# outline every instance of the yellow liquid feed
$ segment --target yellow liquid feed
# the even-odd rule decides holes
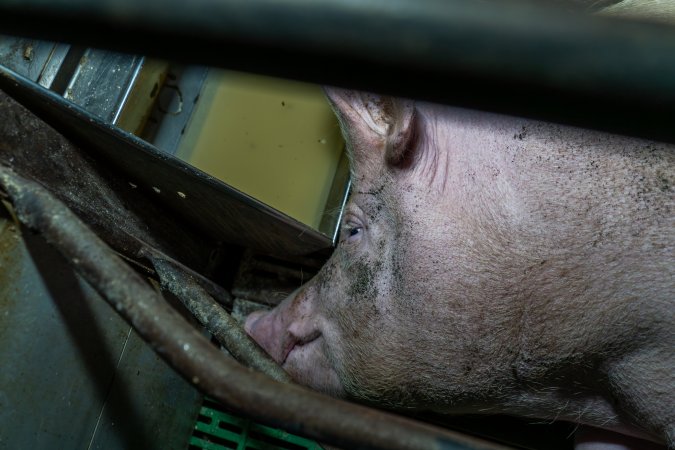
[[[180,158],[207,173],[267,204],[314,228],[319,227],[338,162],[344,147],[337,121],[319,86],[235,72],[211,70],[178,153]]]

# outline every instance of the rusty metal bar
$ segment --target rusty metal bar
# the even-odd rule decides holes
[[[215,301],[198,282],[195,278],[184,271],[175,263],[148,249],[144,249],[139,256],[146,257],[152,264],[160,280],[162,287],[176,296],[195,317],[232,355],[236,359],[247,366],[257,370],[280,382],[290,383],[291,379],[285,371],[273,360],[250,338],[239,324],[221,307]]]
[[[160,356],[188,381],[204,392],[243,414],[270,425],[282,427],[292,432],[345,448],[378,449],[505,449],[505,447],[420,423],[391,414],[327,397],[296,385],[277,382],[264,375],[243,367],[224,355],[175,311],[135,272],[131,269],[62,203],[41,186],[17,175],[10,169],[0,164],[0,186],[10,196],[20,221],[43,235],[125,320],[129,322]]]

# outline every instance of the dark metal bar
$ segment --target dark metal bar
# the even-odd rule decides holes
[[[467,2],[463,0],[338,0],[316,2],[301,0],[154,0],[150,1],[124,0],[91,1],[87,0],[1,0],[0,5],[0,32],[42,37],[186,61],[369,90],[628,133],[675,142],[675,130],[670,121],[675,112],[675,29],[665,26],[592,17],[542,7],[518,6],[511,2]]]
[[[285,371],[273,360],[250,338],[239,324],[221,307],[214,300],[198,282],[195,278],[184,271],[178,265],[149,249],[144,249],[140,255],[149,259],[158,275],[163,288],[174,294],[195,317],[232,355],[236,359],[245,365],[261,372],[280,382],[290,383],[291,379]]]
[[[500,446],[368,408],[333,399],[293,384],[279,383],[264,375],[245,368],[223,354],[176,312],[136,273],[131,269],[62,203],[38,184],[16,175],[12,170],[0,164],[0,186],[10,197],[20,222],[41,233],[69,262],[144,339],[148,341],[155,351],[187,380],[204,392],[244,414],[271,425],[281,426],[293,432],[345,448],[381,449],[505,449]]]

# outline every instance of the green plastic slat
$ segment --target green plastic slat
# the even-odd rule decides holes
[[[201,423],[197,423],[195,426],[195,430],[203,432],[212,436],[215,436],[219,438],[226,439],[235,442],[239,442],[242,438],[242,433],[237,433],[227,430],[222,429],[217,427],[209,426],[205,426]]]
[[[195,448],[206,450],[221,450],[227,447],[214,443],[192,436],[189,441],[190,448],[197,447]]]
[[[283,430],[273,428],[258,424],[251,424],[251,431],[272,437],[308,449],[320,448],[315,442],[289,433]]]
[[[189,443],[189,449],[212,450],[221,450],[235,448],[239,450],[323,450],[316,442],[289,433],[284,430],[268,427],[240,417],[209,407],[209,403],[217,407],[213,401],[207,399],[202,406],[199,415],[204,417],[207,422],[210,418],[210,423],[206,423],[198,418],[195,424]]]

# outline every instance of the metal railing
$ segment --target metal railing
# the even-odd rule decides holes
[[[340,0],[323,1],[291,0],[156,0],[152,1],[114,0],[92,2],[88,0],[0,0],[0,32],[41,37],[197,63],[380,92],[596,128],[675,142],[675,132],[670,119],[675,112],[675,28],[655,23],[640,23],[579,14],[529,3],[503,2],[469,2],[462,0]]]

